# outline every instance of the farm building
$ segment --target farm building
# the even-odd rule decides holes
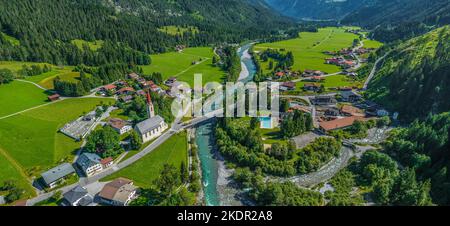
[[[48,100],[52,102],[55,101],[59,100],[60,99],[60,95],[59,94],[56,94],[48,96]]]
[[[360,117],[359,117],[351,116],[353,117],[349,117],[328,121],[320,122],[319,126],[321,131],[325,133],[331,131],[340,129],[344,129],[349,127],[353,125],[356,120],[364,120]]]
[[[365,115],[361,109],[348,105],[343,105],[340,111],[343,115],[348,116],[353,116],[364,117]]]
[[[43,182],[44,182],[47,187],[52,188],[57,187],[58,183],[62,181],[69,176],[75,173],[75,170],[72,165],[68,163],[63,163],[65,164],[60,165],[49,170],[41,174]]]

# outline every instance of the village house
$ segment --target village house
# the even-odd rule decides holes
[[[56,101],[60,99],[60,95],[59,94],[56,94],[48,96],[48,100],[52,102]]]
[[[104,169],[108,168],[114,164],[114,159],[111,157],[107,157],[109,158],[102,159],[100,162],[103,168]]]
[[[72,206],[88,206],[93,203],[93,198],[88,192],[86,189],[80,186],[77,186],[71,190],[63,195],[64,201],[67,205]]]
[[[325,78],[318,76],[311,76],[313,77],[308,77],[310,78],[306,79],[306,81],[313,82],[321,82],[325,80]]]
[[[181,52],[187,47],[184,45],[176,45],[175,49],[177,52]]]
[[[127,103],[129,103],[135,98],[131,95],[125,95],[127,96],[122,96],[119,98],[122,102]]]
[[[138,74],[134,73],[130,73],[129,75],[128,73],[128,78],[132,80],[136,80],[140,78],[140,76]]]
[[[341,108],[340,112],[344,115],[347,116],[351,116],[364,117],[365,115],[362,110],[353,106],[347,105],[343,105]]]
[[[342,101],[347,102],[352,102],[350,103],[356,102],[362,99],[361,95],[360,95],[356,93],[351,90],[349,91],[344,91],[340,93],[340,94]]]
[[[330,117],[328,116],[332,116],[334,117],[339,116],[340,112],[339,109],[332,107],[334,108],[326,108],[325,112],[324,110],[324,115]]]
[[[288,91],[295,90],[296,86],[295,82],[285,82],[280,85],[280,90],[283,91]]]
[[[54,188],[55,187],[66,178],[70,176],[71,175],[75,174],[75,170],[72,165],[68,163],[64,163],[45,172],[41,174],[42,179],[46,186],[50,188]]]
[[[177,82],[177,78],[175,77],[171,77],[167,80],[166,80],[165,84],[169,86],[170,86],[174,83]]]
[[[139,90],[135,93],[138,95],[145,96],[147,95],[145,91],[143,90]]]
[[[98,195],[102,202],[108,205],[119,206],[127,206],[132,200],[136,198],[137,191],[138,187],[134,186],[133,181],[125,178],[119,178],[105,185]]]
[[[80,170],[84,172],[87,177],[91,176],[103,170],[103,167],[101,163],[101,159],[97,154],[91,153],[84,153],[79,156],[79,157],[76,162],[76,163]]]
[[[110,84],[103,86],[101,89],[106,92],[114,92],[116,90],[117,86],[113,84]]]
[[[141,86],[143,89],[148,89],[152,86],[150,85],[154,85],[154,82],[152,81],[146,81],[142,83]]]
[[[280,79],[284,77],[285,75],[286,74],[282,71],[278,71],[280,72],[276,72],[275,75],[276,79]]]
[[[108,125],[109,125],[121,135],[126,133],[132,130],[132,126],[126,121],[121,119],[115,118],[113,118],[109,120]]]
[[[344,92],[349,92],[353,90],[353,88],[351,87],[338,87],[338,90]]]
[[[341,66],[344,68],[350,68],[356,66],[357,63],[355,61],[349,60],[345,60],[345,61],[341,63]]]
[[[305,70],[302,75],[304,77],[322,76],[326,75],[325,74],[324,72],[317,70]]]
[[[130,95],[135,93],[135,92],[134,88],[130,87],[124,87],[120,89],[115,93],[118,95]]]
[[[319,84],[311,83],[306,83],[305,85],[304,83],[303,89],[306,91],[311,91],[315,92],[319,91],[320,87],[320,85]]]
[[[348,117],[334,120],[330,121],[324,121],[319,123],[319,127],[321,132],[326,133],[330,131],[341,129],[344,129],[352,126],[356,120],[362,120],[362,118],[353,116],[352,117]]]
[[[164,131],[169,128],[168,127],[164,120],[161,116],[157,115],[137,124],[135,130],[141,135],[143,143],[144,142],[145,143],[161,135],[163,131]]]
[[[337,103],[336,99],[332,96],[317,96],[313,98],[312,97],[311,102],[315,105],[330,105],[335,104]]]

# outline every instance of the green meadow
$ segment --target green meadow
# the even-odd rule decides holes
[[[102,180],[103,181],[108,181],[113,180],[119,177],[124,177],[133,180],[138,187],[149,188],[154,180],[159,176],[160,171],[165,163],[172,164],[178,168],[181,166],[181,162],[185,161],[187,163],[188,152],[187,141],[187,136],[186,131],[173,136],[149,154],[144,157],[133,164],[125,168]]]
[[[219,67],[212,65],[212,58],[214,54],[213,49],[209,47],[198,47],[196,48],[187,48],[180,53],[176,52],[172,52],[160,54],[151,55],[152,60],[152,64],[147,66],[141,66],[143,69],[145,74],[150,74],[154,72],[158,72],[162,73],[164,79],[172,77],[177,77],[178,80],[186,82],[192,86],[194,82],[194,74],[203,74],[203,83],[212,82],[222,82],[225,76],[225,72]],[[198,62],[198,64],[191,64],[194,62]]]
[[[92,41],[87,41],[79,39],[76,39],[71,41],[71,43],[75,45],[80,49],[83,50],[84,46],[88,46],[90,50],[95,51],[99,49],[103,46],[104,41],[100,40]]]
[[[47,89],[53,89],[54,87],[53,81],[58,77],[62,80],[64,81],[73,82],[79,82],[79,78],[80,74],[79,72],[72,72],[72,67],[67,67],[63,69],[53,69],[52,71],[44,73],[40,75],[28,77],[27,76],[26,80],[34,82],[43,87]]]
[[[301,32],[298,38],[287,40],[271,43],[267,43],[257,44],[255,47],[255,51],[262,51],[269,48],[288,51],[292,51],[294,55],[294,63],[293,70],[303,70],[307,69],[314,70],[320,70],[329,73],[333,73],[341,71],[340,67],[333,65],[325,64],[325,59],[331,56],[322,53],[325,51],[337,51],[343,48],[351,47],[353,43],[353,40],[359,38],[357,35],[345,32],[344,28],[329,27],[325,28],[321,28],[318,32]],[[267,73],[268,62],[262,62],[262,67]]]
[[[24,197],[28,198],[34,196],[35,192],[32,186],[31,187],[31,183],[27,177],[19,166],[11,162],[6,155],[6,153],[0,147],[0,184],[1,184],[5,181],[14,181],[17,185],[19,187],[25,190],[26,194],[24,194]]]
[[[285,49],[285,51],[292,51],[294,55],[294,70],[303,70],[307,69],[324,71],[328,73],[334,73],[341,70],[338,66],[325,64],[325,59],[330,56],[323,53],[325,51],[337,51],[343,48],[351,47],[354,39],[359,37],[358,36],[350,33],[346,33],[343,28],[338,28],[330,27],[321,29],[317,32],[302,32],[299,34],[299,38],[271,43],[265,43],[256,45],[255,50],[258,51],[262,51],[267,48],[278,49]],[[268,62],[262,62],[263,69],[268,67]]]
[[[47,65],[51,66],[50,64],[46,63],[30,62],[12,61],[0,61],[0,69],[8,69],[15,73],[16,73],[20,70],[21,70],[23,65],[31,66],[32,65],[38,65],[42,67],[42,66]]]
[[[81,143],[75,141],[57,131],[65,124],[92,110],[102,102],[106,102],[109,100],[98,98],[78,98],[76,99],[69,99],[48,105],[7,118],[0,120],[0,148],[6,152],[30,177],[33,174],[38,173],[53,166],[67,158],[71,159],[76,150],[81,146]]]
[[[381,47],[382,45],[383,47],[383,43],[373,40],[365,39],[364,41],[363,39],[364,47],[367,48],[374,48],[376,49]]]
[[[38,65],[42,67],[45,65],[52,67],[52,70],[48,72],[39,75],[31,76],[23,78],[25,80],[33,82],[47,89],[53,89],[53,80],[59,76],[62,80],[74,82],[78,81],[79,76],[79,72],[72,72],[75,66],[64,66],[62,67],[53,65],[46,63],[30,62],[8,61],[0,61],[0,69],[8,69],[17,74],[21,70],[24,65],[29,66],[34,65]]]
[[[176,26],[164,26],[160,28],[158,28],[158,31],[166,33],[170,35],[184,35],[182,34],[189,31],[193,33],[195,33],[193,34],[199,33],[199,29],[197,27],[193,26],[184,27]]]
[[[17,81],[13,81],[12,83],[0,85],[0,118],[5,116],[11,114],[31,108],[40,105],[47,103],[47,95],[45,91],[39,88],[32,84],[24,82]]]

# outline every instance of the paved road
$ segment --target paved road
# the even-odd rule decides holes
[[[376,61],[367,79],[364,84],[363,89],[363,90],[367,90],[367,88],[370,82],[374,76],[377,70],[378,64],[383,60],[384,60],[385,57],[391,53],[391,51],[388,52],[383,56],[376,60]]]
[[[16,81],[28,83],[32,84],[41,89],[46,91],[49,90],[45,88],[36,83],[29,81],[21,79],[15,79]]]

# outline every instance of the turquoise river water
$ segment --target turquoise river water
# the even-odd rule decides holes
[[[221,204],[220,196],[218,192],[217,187],[218,174],[219,166],[215,157],[214,150],[214,139],[213,135],[214,123],[207,123],[196,128],[196,143],[198,147],[200,161],[201,163],[202,175],[203,189],[206,202],[206,205],[211,206],[220,206]],[[246,44],[239,49],[238,53],[241,58],[241,61],[249,73],[248,77],[247,77],[241,81],[246,82],[252,81],[254,76],[256,72],[256,67],[252,59],[248,57],[248,53],[247,51],[251,46],[253,44]]]

